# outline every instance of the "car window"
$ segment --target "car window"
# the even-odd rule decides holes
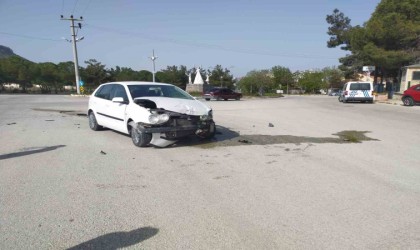
[[[107,84],[109,85],[104,85],[95,95],[96,97],[108,100],[111,100],[111,92],[114,87],[114,84]]]
[[[417,91],[420,91],[420,86],[418,86],[414,89]]]
[[[125,88],[122,85],[116,84],[112,91],[111,96],[110,95],[111,100],[115,97],[122,97],[124,101],[128,101],[128,96],[127,96]]]
[[[175,86],[171,85],[155,85],[149,84],[151,85],[128,85],[129,90],[131,95],[133,99],[135,98],[142,97],[146,97],[150,96],[154,97],[156,96],[172,98],[188,99],[193,100],[194,98],[187,93],[181,89]]]
[[[350,90],[370,90],[370,84],[368,83],[354,83],[350,84]]]

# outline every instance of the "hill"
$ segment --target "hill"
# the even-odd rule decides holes
[[[17,55],[12,51],[13,50],[5,46],[0,45],[0,59],[7,58],[13,56],[19,56]]]

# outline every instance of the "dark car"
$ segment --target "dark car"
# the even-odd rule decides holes
[[[420,104],[420,84],[416,85],[415,85],[404,91],[402,98],[403,104],[406,106],[412,106],[415,104]]]
[[[231,99],[240,100],[241,97],[242,99],[242,94],[240,93],[238,93],[228,88],[218,87],[216,88],[214,88],[206,92],[205,93],[203,96],[204,99],[208,101],[212,99],[217,100],[222,100],[220,99],[226,100]]]

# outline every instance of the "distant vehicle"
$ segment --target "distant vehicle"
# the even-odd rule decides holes
[[[210,99],[219,100],[225,100],[232,99],[239,100],[242,98],[242,94],[240,93],[238,93],[228,88],[220,87],[216,87],[204,93],[203,98],[207,101],[212,100]]]
[[[144,147],[149,145],[153,145],[159,147],[166,147],[187,136],[194,135],[203,138],[212,138],[215,134],[215,125],[212,115],[212,109],[200,101],[199,101],[181,89],[171,84],[144,82],[113,82],[100,85],[93,93],[89,100],[88,115],[90,128],[95,131],[105,127],[130,135],[134,144],[139,147]]]
[[[356,101],[373,103],[373,84],[369,82],[347,82],[344,86],[342,92],[339,97],[339,101],[344,103],[352,101]]]
[[[339,96],[339,95],[341,91],[340,89],[330,89],[329,92],[329,94],[327,95],[332,96]]]
[[[412,106],[415,104],[420,104],[420,84],[416,85],[415,85],[404,91],[402,98],[403,104],[406,106]]]

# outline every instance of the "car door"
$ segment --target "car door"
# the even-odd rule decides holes
[[[97,123],[105,127],[111,128],[112,122],[111,124],[112,120],[109,117],[109,112],[107,108],[109,105],[111,99],[110,98],[111,93],[114,87],[114,84],[107,84],[102,87],[95,95],[94,103],[93,104],[95,108],[94,111],[96,114]]]
[[[129,102],[126,90],[124,86],[120,84],[115,84],[110,94],[110,101],[107,103],[105,112],[106,116],[109,120],[109,128],[125,133],[127,133],[126,120],[126,109]],[[111,101],[117,97],[121,97],[124,102],[117,102]]]
[[[235,93],[230,89],[226,89],[226,94],[228,99],[235,99]]]
[[[415,88],[414,88],[413,92],[412,96],[413,94],[413,98],[415,102],[420,102],[420,85],[418,86]]]

